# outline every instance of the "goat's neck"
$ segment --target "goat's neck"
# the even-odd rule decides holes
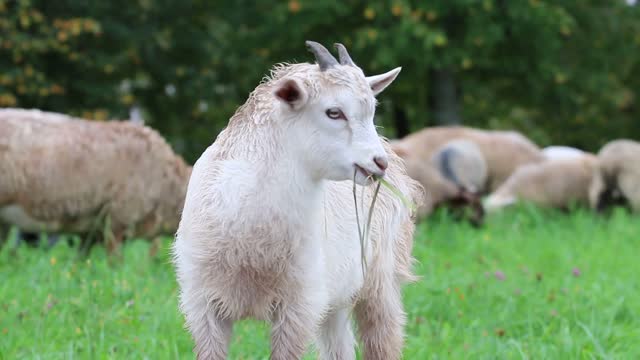
[[[251,177],[256,177],[255,187],[250,193],[251,199],[245,213],[250,212],[257,223],[270,219],[277,219],[282,222],[282,226],[297,228],[302,227],[310,230],[317,223],[316,218],[322,209],[325,189],[325,181],[312,173],[303,151],[300,143],[291,139],[291,134],[285,127],[270,126],[262,129],[260,133],[252,131],[236,134],[240,137],[244,136],[246,142],[252,144],[252,150],[246,153],[246,149],[239,153],[251,163]]]
[[[273,210],[286,212],[305,221],[314,216],[314,213],[318,211],[322,205],[325,181],[321,179],[314,179],[304,168],[301,162],[292,157],[282,157],[289,160],[279,162],[272,165],[268,164],[264,164],[257,174],[260,181],[264,185],[261,190],[262,194],[262,198],[266,205],[271,204],[276,207]]]

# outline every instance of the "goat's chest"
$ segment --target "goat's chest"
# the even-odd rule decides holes
[[[354,297],[357,296],[362,287],[364,282],[363,277],[362,256],[360,244],[357,234],[357,228],[354,232],[348,231],[340,231],[339,227],[333,230],[329,229],[327,237],[323,240],[324,272],[323,276],[325,280],[331,303],[333,307],[342,307],[351,305]],[[370,250],[371,246],[365,246],[364,251],[366,256],[370,258]]]

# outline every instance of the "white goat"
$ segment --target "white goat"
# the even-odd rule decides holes
[[[195,164],[173,250],[180,291],[180,306],[194,340],[198,359],[226,359],[233,322],[248,317],[269,320],[271,324],[271,359],[300,359],[314,336],[321,356],[326,359],[355,359],[354,340],[348,314],[354,308],[366,359],[398,359],[401,354],[405,319],[400,292],[401,283],[413,279],[410,268],[414,226],[411,211],[397,198],[383,188],[380,192],[372,220],[370,241],[364,245],[368,268],[364,276],[361,265],[361,252],[350,178],[362,187],[371,184],[370,175],[382,176],[416,203],[423,194],[421,186],[406,175],[402,161],[378,135],[373,124],[376,96],[396,78],[400,68],[369,78],[351,60],[345,48],[339,43],[340,63],[320,44],[308,41],[307,46],[315,55],[318,64],[277,65],[268,79],[258,86],[230,120],[228,125]]]

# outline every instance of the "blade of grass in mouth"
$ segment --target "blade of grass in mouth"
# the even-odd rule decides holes
[[[367,179],[372,178],[378,182],[374,192],[367,216],[367,221],[363,228],[360,223],[360,216],[358,208],[356,180],[357,170],[354,171],[353,184],[353,193],[354,205],[356,213],[356,219],[361,250],[361,261],[363,276],[364,277],[366,273],[367,264],[366,255],[366,241],[369,237],[374,208],[381,185],[383,185],[404,203],[404,205],[413,210],[416,208],[415,204],[407,199],[397,188],[380,177],[371,176]],[[364,186],[361,196],[361,201],[364,202]],[[364,213],[364,208],[361,209]]]
[[[378,178],[379,182],[388,189],[397,197],[402,201],[405,206],[414,211],[416,210],[416,204],[415,204],[404,196],[397,188],[382,178]]]

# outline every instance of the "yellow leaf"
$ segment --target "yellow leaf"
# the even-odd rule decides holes
[[[554,81],[558,84],[564,84],[567,80],[567,76],[564,74],[560,73],[556,73],[554,77]]]
[[[438,16],[437,12],[431,10],[427,12],[426,15],[427,20],[432,21],[436,20]]]
[[[367,20],[371,20],[375,18],[376,14],[374,9],[367,7],[364,11],[364,16]]]
[[[434,40],[434,44],[439,47],[445,46],[447,43],[447,38],[442,34],[437,34]]]
[[[300,11],[301,7],[300,3],[296,0],[290,0],[288,4],[288,8],[291,13],[296,13]]]
[[[56,265],[57,261],[58,260],[54,257],[51,257],[50,262],[51,265],[54,266]]]
[[[487,0],[483,1],[483,9],[488,12],[492,11],[493,9],[493,4],[490,0]]]
[[[25,28],[29,27],[30,23],[30,20],[27,15],[23,13],[23,14],[20,15],[20,23],[23,28]]]
[[[15,106],[17,102],[17,99],[11,94],[3,94],[1,95],[0,96],[0,106],[4,106],[8,107]]]
[[[122,103],[126,105],[130,105],[133,103],[134,99],[133,95],[129,94],[127,94],[121,97],[121,99]]]
[[[99,121],[103,121],[107,119],[108,114],[107,111],[103,110],[96,110],[94,113],[94,119]]]
[[[57,84],[53,84],[50,89],[51,93],[54,94],[63,94],[65,91],[65,89],[61,86]]]
[[[397,17],[401,15],[402,15],[402,7],[398,4],[394,4],[391,9],[392,14]]]
[[[81,25],[79,21],[73,21],[72,24],[71,29],[71,33],[76,36],[79,35],[82,29],[81,30]]]

